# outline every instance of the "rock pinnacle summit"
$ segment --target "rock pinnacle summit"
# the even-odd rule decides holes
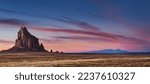
[[[15,42],[15,45],[11,48],[5,51],[19,52],[20,50],[21,52],[26,51],[35,51],[46,52],[47,50],[46,51],[42,43],[40,45],[39,43],[39,39],[38,38],[34,36],[29,33],[26,27],[21,27],[21,28],[18,33],[17,38]]]

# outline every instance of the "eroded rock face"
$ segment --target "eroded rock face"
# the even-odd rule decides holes
[[[21,27],[21,28],[18,33],[17,40],[16,38],[15,46],[8,50],[9,51],[46,51],[44,48],[43,44],[39,44],[39,42],[38,38],[37,38],[29,33],[26,27]]]

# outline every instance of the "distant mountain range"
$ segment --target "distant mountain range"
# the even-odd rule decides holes
[[[113,54],[117,53],[120,54],[118,53],[122,54],[120,53],[150,53],[150,52],[132,52],[124,50],[118,49],[106,49],[102,50],[93,51],[83,52],[80,53],[91,53],[100,54],[98,53],[107,54],[112,54],[115,53]]]

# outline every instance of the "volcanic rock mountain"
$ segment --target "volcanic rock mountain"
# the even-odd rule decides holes
[[[11,48],[5,51],[13,52],[28,51],[34,51],[47,52],[47,49],[46,51],[42,43],[40,45],[39,42],[38,38],[34,36],[29,33],[26,27],[21,27],[21,28],[18,33],[17,38],[15,42],[15,45]]]

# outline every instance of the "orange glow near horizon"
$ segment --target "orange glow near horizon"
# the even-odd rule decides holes
[[[13,47],[14,44],[2,43],[0,45],[0,52],[2,50],[6,50]]]

